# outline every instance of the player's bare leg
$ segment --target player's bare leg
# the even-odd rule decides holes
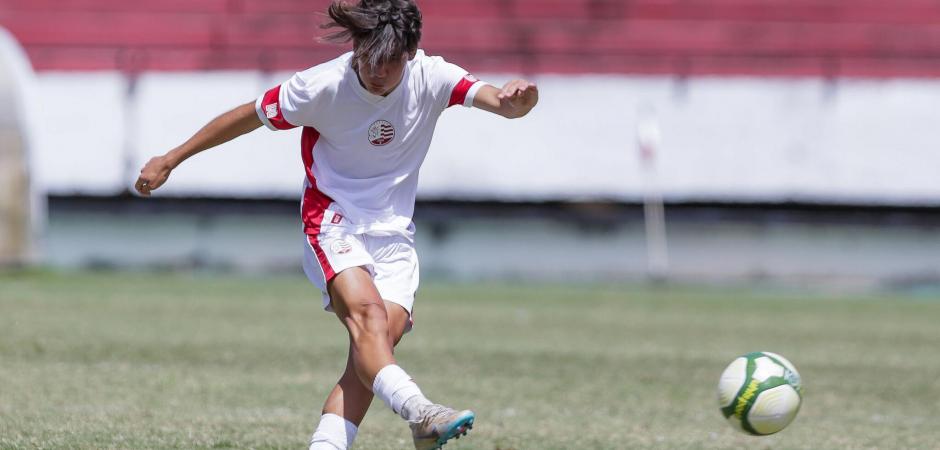
[[[370,406],[374,396],[372,391],[364,386],[356,373],[353,364],[352,343],[351,341],[345,371],[325,402],[321,417],[321,422],[311,440],[311,450],[342,450],[348,448],[355,438],[361,423]],[[401,340],[409,320],[408,312],[400,305],[386,301],[385,305],[389,321],[389,340],[394,347]]]
[[[375,377],[382,368],[395,363],[392,351],[392,342],[389,338],[389,319],[386,307],[367,269],[363,267],[355,267],[340,272],[328,284],[331,303],[336,315],[347,329],[350,336],[352,360],[355,373],[364,386],[372,386]]]
[[[472,425],[475,416],[469,411],[458,412],[449,408],[431,404],[410,377],[395,362],[392,352],[394,344],[400,336],[397,330],[390,332],[391,325],[389,313],[372,281],[370,274],[365,268],[358,267],[342,271],[327,285],[334,310],[349,332],[351,347],[349,362],[353,370],[348,370],[341,380],[340,389],[359,379],[362,387],[373,392],[388,406],[411,424],[417,449],[438,449],[448,440],[465,433]],[[328,403],[329,408],[345,408],[347,404],[365,402],[366,397],[350,388],[349,392],[343,389],[342,400],[337,403]],[[363,420],[364,411],[351,419]],[[393,309],[392,320],[397,322],[397,310]],[[334,448],[345,448],[335,444]]]
[[[330,413],[335,414],[345,418],[358,426],[364,417],[374,396],[371,390],[366,388],[356,374],[353,364],[353,350],[351,341],[345,372],[326,401],[323,410],[323,414]],[[394,347],[401,340],[409,319],[407,311],[398,304],[386,301],[385,305],[389,320],[389,340]]]

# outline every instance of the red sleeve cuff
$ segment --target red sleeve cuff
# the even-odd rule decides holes
[[[467,95],[473,85],[479,81],[477,78],[470,74],[466,74],[456,85],[453,90],[447,107],[458,105],[462,105],[465,103]]]
[[[294,128],[297,126],[290,123],[284,118],[282,109],[280,103],[279,97],[281,86],[279,85],[267,91],[264,95],[260,97],[256,105],[257,113],[264,124],[269,128],[279,130],[285,130]]]

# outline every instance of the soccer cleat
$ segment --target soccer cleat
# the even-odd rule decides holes
[[[439,450],[448,440],[465,435],[473,426],[475,414],[470,410],[458,411],[439,405],[434,404],[427,406],[422,410],[421,417],[416,421],[410,423],[416,450]]]

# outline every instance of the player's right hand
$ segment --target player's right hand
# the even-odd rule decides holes
[[[151,192],[164,184],[168,178],[173,167],[168,161],[166,156],[158,156],[149,160],[141,170],[138,178],[135,184],[135,188],[142,196],[150,196]]]

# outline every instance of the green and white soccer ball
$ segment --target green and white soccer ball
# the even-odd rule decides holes
[[[724,370],[719,381],[718,394],[721,411],[725,418],[738,430],[753,435],[767,435],[776,433],[782,430],[792,422],[800,408],[802,399],[802,389],[801,378],[795,367],[786,359],[778,354],[767,352],[753,352],[737,358]]]

